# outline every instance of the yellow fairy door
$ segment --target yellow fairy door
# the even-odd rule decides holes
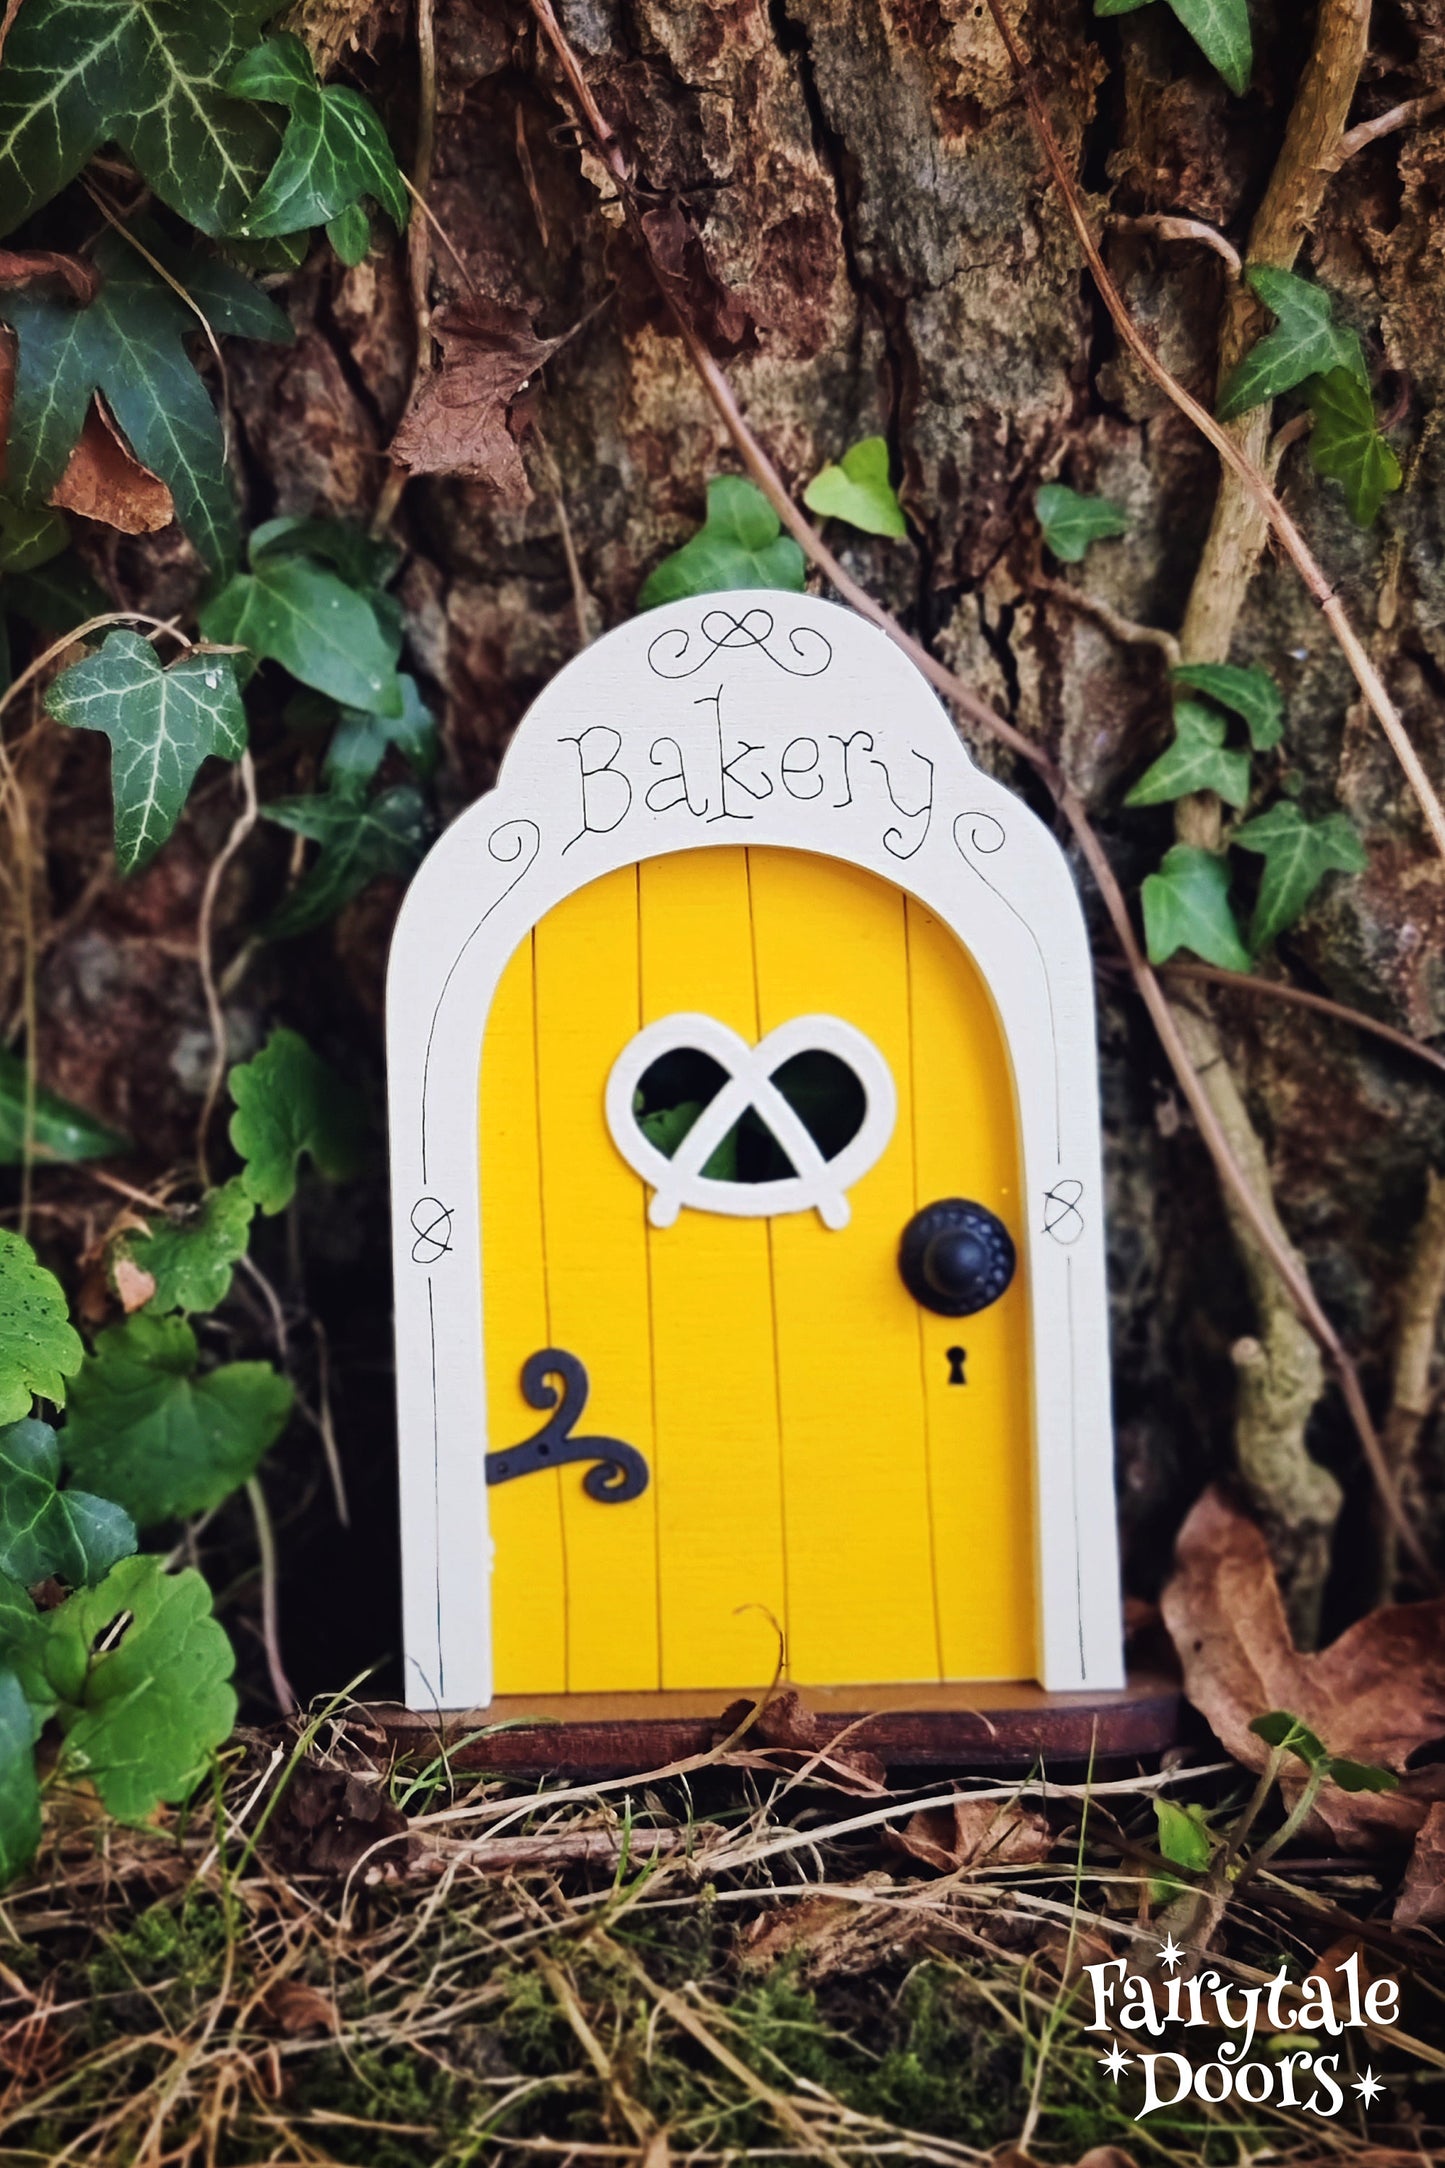
[[[889,883],[843,862],[791,850],[721,846],[651,859],[595,880],[548,913],[503,972],[484,1036],[479,1089],[494,1682],[500,1694],[758,1685],[773,1675],[781,1640],[787,1677],[805,1684],[1032,1677],[1036,1673],[1031,1423],[1019,1138],[1011,1067],[992,1004],[970,959],[944,924]]]

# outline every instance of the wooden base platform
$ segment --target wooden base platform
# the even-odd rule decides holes
[[[1138,1674],[1121,1691],[1102,1694],[1052,1694],[1028,1682],[844,1687],[780,1687],[769,1696],[721,1689],[497,1698],[484,1710],[435,1716],[388,1706],[373,1710],[394,1744],[415,1753],[446,1745],[457,1768],[559,1777],[628,1775],[706,1754],[737,1733],[737,1745],[813,1754],[830,1749],[864,1753],[888,1765],[1024,1770],[1040,1758],[1050,1766],[1156,1758],[1178,1737],[1182,1701],[1177,1680],[1159,1674]]]

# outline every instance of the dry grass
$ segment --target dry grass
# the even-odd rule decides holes
[[[1075,2163],[1090,2147],[1117,2144],[1142,2163],[1439,2159],[1442,1950],[1430,1937],[1392,1938],[1375,1863],[1304,1860],[1254,1885],[1212,1961],[1246,1981],[1289,1957],[1303,1970],[1362,1935],[1368,1967],[1406,1982],[1402,2028],[1368,2050],[1390,2090],[1365,2123],[1352,2107],[1334,2123],[1262,2109],[1196,2107],[1132,2122],[1139,2088],[1110,2085],[1076,1999],[1079,1964],[1152,1945],[1153,1795],[1164,1785],[1227,1816],[1243,1787],[1231,1769],[1110,1778],[1093,1786],[966,1781],[912,1794],[883,1790],[867,1769],[822,1771],[797,1755],[750,1751],[624,1784],[527,1790],[394,1759],[364,1717],[329,1715],[306,1733],[246,1734],[187,1816],[163,1831],[127,1832],[99,1820],[81,1796],[53,1801],[47,1854],[0,1914],[0,2160],[161,2168],[332,2162],[380,2168],[462,2168],[473,2162],[782,2160],[967,2164],[1025,2145],[1038,2162]],[[991,1802],[988,1833],[971,1863],[938,1871],[901,1844],[919,1800],[956,1793]]]

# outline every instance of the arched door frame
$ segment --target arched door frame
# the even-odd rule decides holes
[[[1023,804],[975,766],[926,682],[891,640],[848,610],[807,597],[765,592],[707,597],[645,614],[587,649],[557,675],[518,726],[496,788],[465,811],[430,852],[411,885],[393,938],[387,994],[406,1698],[415,1710],[476,1708],[491,1700],[490,1544],[484,1462],[486,1438],[478,1104],[479,1054],[495,988],[510,955],[551,907],[601,875],[659,854],[723,843],[778,846],[841,858],[892,881],[943,920],[974,959],[998,1013],[1017,1088],[1027,1232],[1041,1678],[1050,1690],[1108,1690],[1122,1683],[1092,969],[1079,899],[1060,846]]]

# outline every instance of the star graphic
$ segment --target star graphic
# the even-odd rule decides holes
[[[1171,1973],[1181,1961],[1184,1954],[1183,1946],[1175,1943],[1171,1931],[1160,1946],[1162,1962]]]
[[[1357,2093],[1366,2107],[1372,2105],[1375,2099],[1384,2093],[1385,2087],[1374,2075],[1372,2068],[1367,2066],[1363,2076],[1355,2082],[1352,2089]]]
[[[1131,2058],[1122,2051],[1117,2041],[1112,2047],[1109,2056],[1098,2059],[1101,2067],[1108,2071],[1113,2081],[1117,2084],[1119,2078],[1131,2065]]]

